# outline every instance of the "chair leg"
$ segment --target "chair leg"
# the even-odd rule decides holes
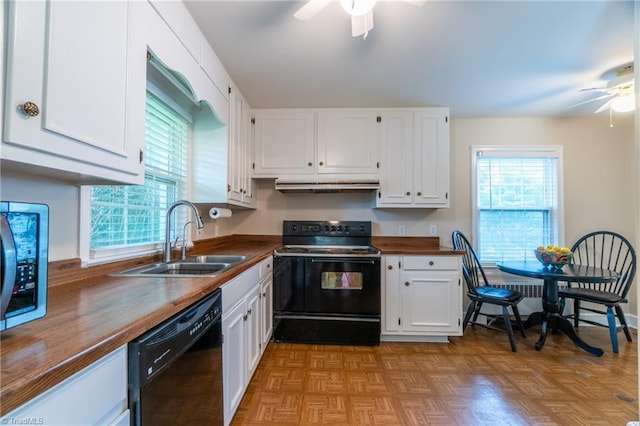
[[[505,324],[505,327],[508,334],[512,352],[516,352],[516,346],[510,319],[509,312],[507,306],[502,306],[502,311]]]
[[[526,337],[525,333],[524,326],[521,319],[517,305],[512,305],[512,308],[515,319],[518,326],[520,330],[522,337]]]
[[[574,299],[574,327],[577,328],[579,327],[580,304],[580,301],[577,299]]]
[[[469,322],[470,318],[472,314],[475,310],[476,305],[476,301],[471,301],[467,309],[463,322],[463,333],[466,328]]]
[[[619,320],[621,324],[627,340],[628,342],[632,342],[632,340],[624,314],[622,308],[619,306],[615,306],[616,313]]]
[[[481,308],[483,303],[484,302],[478,301],[475,309],[473,318],[472,322],[476,324],[477,320]]]
[[[606,315],[607,317],[610,335],[612,346],[613,353],[618,353],[617,331],[616,328],[615,316],[611,307],[608,305]]]

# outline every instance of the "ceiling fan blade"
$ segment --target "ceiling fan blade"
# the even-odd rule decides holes
[[[427,1],[425,0],[403,0],[406,2],[415,6],[420,7]]]
[[[364,15],[358,16],[352,16],[352,36],[355,37],[362,35],[366,39],[368,32],[374,27],[373,20],[373,13],[374,12],[370,11]]]
[[[614,99],[611,99],[608,101],[595,111],[594,110],[594,114],[596,114],[606,110],[609,109],[610,106]]]
[[[297,11],[294,15],[295,18],[303,21],[311,19],[330,3],[333,0],[309,0],[306,4]]]
[[[607,94],[601,96],[583,101],[572,105],[567,108],[572,108],[588,103],[603,99],[608,98],[614,96],[614,94]]]

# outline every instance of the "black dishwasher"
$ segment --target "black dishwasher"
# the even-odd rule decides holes
[[[134,426],[184,425],[223,425],[221,298],[220,289],[216,291],[128,344],[129,363],[129,407],[132,413],[131,422]]]

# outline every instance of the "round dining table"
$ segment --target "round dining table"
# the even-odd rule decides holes
[[[590,266],[571,264],[564,265],[561,269],[550,266],[546,267],[536,261],[506,261],[495,264],[501,271],[511,274],[543,280],[542,311],[532,313],[524,323],[525,329],[541,324],[541,334],[535,345],[535,350],[541,350],[546,340],[548,326],[551,325],[552,330],[561,330],[577,345],[588,352],[597,356],[602,356],[604,352],[602,349],[592,346],[582,340],[568,320],[561,315],[558,293],[558,282],[604,283],[616,281],[620,276],[614,271]]]

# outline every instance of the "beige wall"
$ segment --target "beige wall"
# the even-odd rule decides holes
[[[279,235],[283,219],[299,220],[303,219],[370,220],[374,223],[374,235],[398,235],[398,225],[406,226],[406,235],[422,236],[428,234],[429,225],[436,224],[442,245],[451,246],[450,235],[455,228],[470,233],[470,145],[493,144],[539,144],[562,145],[564,149],[565,240],[568,245],[589,230],[608,229],[622,233],[633,241],[637,241],[635,228],[638,217],[636,209],[636,194],[634,128],[633,114],[614,116],[614,127],[609,127],[607,115],[578,118],[453,118],[451,124],[451,208],[438,210],[408,209],[375,209],[374,193],[338,194],[282,194],[273,190],[273,180],[259,181],[257,185],[258,210],[235,210],[232,218],[214,221],[205,216],[205,229],[202,238],[213,236],[217,224],[219,236],[234,233]],[[43,202],[50,205],[50,260],[78,257],[79,189],[72,185],[3,171],[0,186],[2,200]],[[631,312],[635,312],[635,294],[633,294]]]

